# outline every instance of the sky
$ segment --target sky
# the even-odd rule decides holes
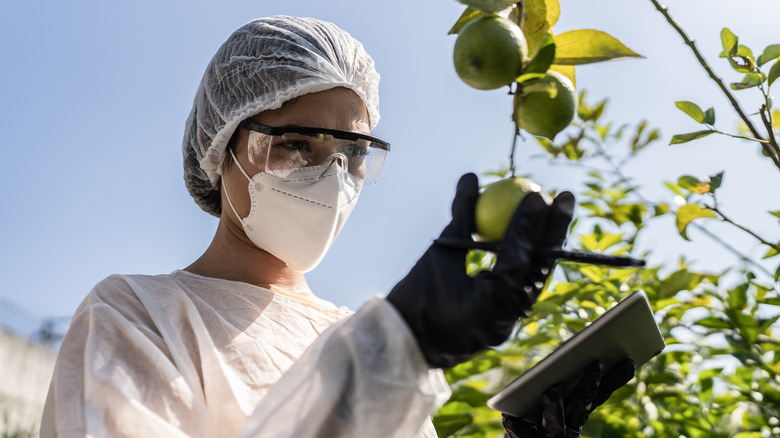
[[[336,23],[363,43],[380,72],[381,121],[373,133],[393,144],[378,185],[365,189],[348,223],[321,265],[307,276],[314,293],[337,304],[357,308],[371,295],[385,295],[408,271],[449,220],[450,204],[458,178],[465,172],[485,173],[505,165],[511,144],[511,98],[505,90],[481,91],[470,88],[456,76],[451,57],[455,37],[446,34],[465,7],[455,0],[397,1],[334,0],[258,1],[151,1],[44,0],[36,2],[15,2],[0,15],[1,96],[0,109],[1,148],[7,172],[3,211],[0,220],[1,299],[38,317],[68,317],[96,283],[112,273],[159,274],[183,268],[200,256],[212,239],[218,220],[201,211],[189,197],[182,180],[181,137],[200,78],[211,56],[231,32],[252,18],[276,14],[311,16]],[[726,170],[721,205],[736,217],[772,239],[780,239],[776,220],[764,212],[777,208],[778,171],[761,158],[755,145],[714,136],[687,145],[667,146],[672,135],[701,128],[673,105],[678,99],[715,107],[719,126],[731,131],[736,120],[733,112],[678,36],[648,0],[560,0],[562,13],[554,31],[590,28],[606,31],[646,58],[577,67],[577,85],[593,99],[610,97],[605,117],[634,126],[643,118],[660,129],[663,137],[626,168],[650,200],[672,200],[661,182],[687,174],[706,176]],[[776,0],[668,0],[667,6],[726,82],[741,79],[720,58],[720,30],[726,25],[756,52],[780,40],[775,28],[780,6]],[[694,229],[691,244],[676,236],[672,217],[654,224],[657,229],[638,245],[654,249],[653,263],[673,263],[683,254],[696,261],[696,268],[716,271],[735,264],[735,259]],[[582,175],[565,166],[553,166],[529,157],[541,151],[530,138],[519,145],[518,173],[528,174],[548,190],[579,189]],[[753,256],[763,254],[756,244],[725,228],[713,226],[712,231]],[[743,90],[746,108],[755,108],[756,100]]]

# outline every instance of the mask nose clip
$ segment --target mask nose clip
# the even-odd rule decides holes
[[[327,172],[332,166],[332,165],[338,161],[340,166],[344,169],[347,169],[348,163],[347,158],[345,154],[338,152],[340,153],[335,153],[326,159],[326,164],[323,170],[319,175],[316,180],[319,181]]]

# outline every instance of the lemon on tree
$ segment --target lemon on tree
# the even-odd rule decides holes
[[[469,85],[475,88],[485,90],[495,89],[511,83],[521,74],[528,51],[526,40],[521,28],[510,20],[497,16],[486,16],[471,21],[462,28],[456,40],[454,48],[454,63],[456,71],[460,78]]]
[[[552,140],[557,134],[568,126],[574,118],[577,110],[577,98],[575,88],[570,79],[560,73],[551,70],[546,73],[544,77],[523,83],[522,91],[515,94],[514,101],[514,119],[518,127],[533,135],[545,137]]]
[[[484,241],[498,241],[502,240],[514,212],[522,200],[529,192],[541,192],[540,185],[528,179],[519,177],[510,177],[487,185],[477,200],[475,208],[475,218],[477,233]]]

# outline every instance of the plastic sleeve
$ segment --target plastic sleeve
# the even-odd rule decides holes
[[[410,331],[393,306],[379,297],[373,297],[354,314],[331,327],[318,338],[272,388],[244,425],[237,436],[241,438],[258,437],[354,437],[377,436],[390,437],[435,436],[428,418],[450,397],[450,390],[441,370],[429,368]]]

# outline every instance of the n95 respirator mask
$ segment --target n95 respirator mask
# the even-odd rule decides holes
[[[280,171],[266,170],[250,177],[230,150],[236,165],[249,182],[248,187],[251,204],[250,212],[245,218],[241,218],[225,190],[227,200],[235,215],[240,221],[247,236],[257,247],[270,253],[297,271],[308,272],[319,264],[341,230],[357,202],[364,180],[351,174],[345,168],[346,160],[338,154],[333,154],[324,164]]]

